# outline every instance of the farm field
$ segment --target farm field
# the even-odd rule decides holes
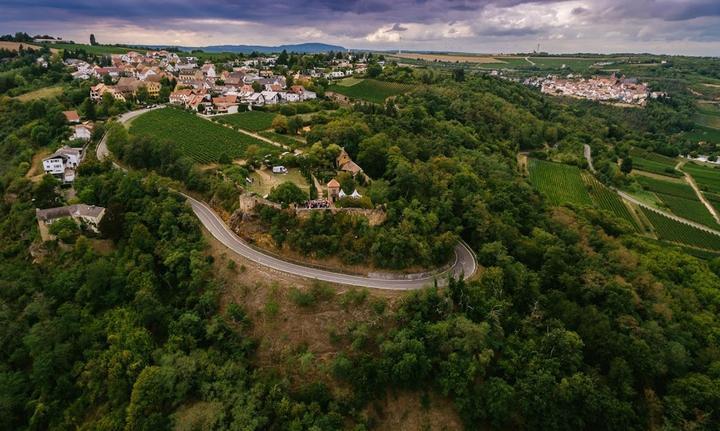
[[[504,61],[495,57],[484,55],[459,54],[445,53],[419,53],[407,52],[405,53],[393,54],[389,56],[405,59],[410,59],[434,62],[449,62],[454,63],[458,62],[463,63],[478,63],[482,64],[487,63],[494,63],[492,64],[504,63]]]
[[[651,192],[655,193],[662,202],[673,214],[713,228],[720,228],[712,215],[705,206],[698,198],[691,186],[683,182],[676,180],[670,180],[666,181],[644,176],[637,176],[636,178],[641,185]]]
[[[38,89],[15,97],[19,101],[26,102],[38,99],[42,99],[60,96],[65,88],[61,85],[55,85],[57,86],[52,86]]]
[[[648,152],[638,149],[633,148],[630,152],[630,156],[633,162],[633,168],[657,174],[676,177],[682,176],[682,174],[674,169],[674,168],[677,163],[675,159],[658,154]]]
[[[254,145],[263,150],[263,154],[270,153],[277,153],[280,149],[267,143],[203,119],[199,118],[194,114],[175,109],[166,108],[148,112],[134,119],[130,127],[130,133],[137,135],[148,135],[163,140],[174,142],[184,154],[203,164],[216,162],[221,155],[226,154],[232,158],[241,158],[250,145]]]
[[[570,203],[584,205],[592,205],[593,203],[587,190],[579,168],[573,166],[555,163],[534,159],[529,159],[529,180],[541,194],[545,196],[549,204],[554,205],[560,205],[564,203]]]
[[[329,86],[327,90],[342,94],[353,99],[363,100],[375,103],[383,103],[389,97],[401,94],[410,90],[413,85],[367,79],[362,80],[362,81],[351,86],[335,85]]]
[[[627,221],[636,231],[640,231],[637,221],[628,208],[623,202],[619,195],[602,184],[590,174],[583,174],[582,176],[588,188],[591,197],[597,208],[607,211],[619,218]]]
[[[716,193],[720,193],[720,168],[714,168],[690,162],[684,165],[682,169],[693,177],[698,186],[702,190]]]
[[[271,127],[273,119],[278,114],[261,111],[248,111],[235,114],[224,115],[213,118],[216,121],[246,130],[255,132],[268,129]]]
[[[678,222],[658,213],[643,208],[642,211],[654,227],[656,233],[660,239],[706,249],[713,250],[720,250],[720,236],[713,234],[683,223]]]

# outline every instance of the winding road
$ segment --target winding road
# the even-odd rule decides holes
[[[431,275],[409,274],[401,278],[383,274],[368,276],[352,275],[304,266],[279,259],[254,248],[238,237],[212,209],[205,203],[182,193],[187,200],[198,219],[211,235],[235,253],[257,264],[279,271],[297,276],[334,283],[370,288],[392,290],[412,290],[426,287],[436,282],[441,286],[447,283],[448,276],[452,275],[456,278],[463,277],[467,278],[475,274],[478,268],[474,254],[467,244],[460,242],[455,247],[455,261],[448,269],[440,273]],[[98,159],[102,160],[110,156],[106,141],[106,134],[97,146],[96,154]],[[125,113],[119,117],[118,121],[123,124],[136,117],[155,108],[149,108]]]

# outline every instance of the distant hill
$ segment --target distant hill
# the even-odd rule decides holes
[[[284,50],[288,52],[309,53],[322,53],[332,51],[345,51],[346,48],[336,45],[332,45],[321,43],[304,43],[300,44],[294,44],[274,46],[250,45],[217,45],[202,47],[180,47],[180,49],[187,51],[198,49],[208,52],[228,52],[248,54],[252,52],[271,53],[278,53]]]

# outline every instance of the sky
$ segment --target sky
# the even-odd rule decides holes
[[[596,52],[636,52],[720,56],[720,0],[441,0],[83,0],[0,0],[0,34],[26,31],[30,34],[48,34],[87,44],[91,32],[100,43],[159,44],[190,46],[237,44],[279,45],[289,43],[322,42],[353,48],[385,50],[415,50],[496,53],[530,52],[540,46],[540,50],[555,53]]]

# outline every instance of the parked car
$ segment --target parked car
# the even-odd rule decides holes
[[[273,173],[278,174],[285,174],[289,171],[284,166],[280,165],[278,166],[273,166],[272,171]]]

